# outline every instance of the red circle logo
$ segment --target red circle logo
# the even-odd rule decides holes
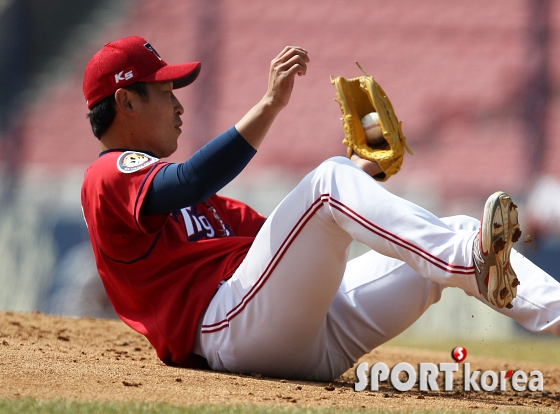
[[[458,363],[459,363],[465,360],[467,355],[467,349],[461,346],[457,346],[459,347],[454,348],[452,352],[452,356],[454,360]]]

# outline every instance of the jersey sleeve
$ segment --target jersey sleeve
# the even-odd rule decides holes
[[[266,218],[244,203],[230,198],[216,195],[211,198],[214,204],[221,206],[220,210],[220,214],[225,214],[228,222],[232,227],[233,232],[237,236],[254,237],[259,231],[266,219]]]
[[[152,181],[142,206],[142,215],[152,215],[166,213],[197,204],[215,194],[238,175],[255,155],[256,151],[239,133],[236,128],[232,127],[212,140],[204,146],[185,162],[178,164],[169,164],[159,170]]]
[[[168,164],[163,162],[159,162],[146,174],[141,185],[138,189],[135,196],[135,201],[133,211],[134,219],[138,229],[144,233],[151,234],[158,232],[164,225],[169,215],[168,213],[164,213],[153,215],[147,215],[141,214],[141,210],[148,192],[148,189],[152,181],[158,172]]]
[[[99,199],[98,216],[109,222],[114,220],[108,218],[115,215],[115,223],[120,223],[129,228],[131,233],[138,231],[145,234],[153,234],[158,232],[165,223],[169,214],[163,214],[151,216],[144,216],[140,214],[141,208],[150,185],[157,172],[168,164],[154,157],[141,153],[128,151],[121,154],[106,154],[101,157],[107,157],[96,171],[97,191]]]
[[[92,244],[96,245],[103,256],[115,262],[129,264],[140,260],[148,255],[156,244],[161,230],[167,221],[169,215],[152,216],[148,218],[140,217],[140,208],[148,186],[155,173],[166,164],[156,158],[142,153],[128,151],[123,153],[114,151],[103,154],[86,172],[82,188],[82,206],[85,220],[90,230],[90,236]]]

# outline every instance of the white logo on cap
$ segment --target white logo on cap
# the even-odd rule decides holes
[[[124,71],[122,71],[117,74],[115,74],[115,82],[118,83],[121,81],[127,80],[133,77],[133,71],[131,70],[122,75]]]

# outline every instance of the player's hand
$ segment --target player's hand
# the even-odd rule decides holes
[[[307,64],[310,61],[306,50],[300,47],[290,46],[286,46],[278,56],[271,61],[268,85],[268,89],[265,96],[269,101],[270,104],[278,109],[282,109],[288,104],[293,88],[295,76],[302,76],[306,74]]]
[[[372,161],[364,159],[360,157],[354,152],[351,157],[351,161],[361,169],[365,172],[372,177],[382,172],[382,171],[376,163]]]
[[[264,96],[235,126],[237,130],[241,135],[253,148],[258,149],[274,120],[278,114],[289,102],[293,88],[295,75],[305,75],[309,60],[306,50],[300,47],[287,47],[271,62],[267,92]]]

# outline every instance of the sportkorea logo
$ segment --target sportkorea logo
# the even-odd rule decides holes
[[[440,391],[437,381],[439,374],[443,372],[444,391],[454,391],[454,372],[459,372],[459,363],[465,361],[468,352],[463,346],[453,348],[451,355],[456,363],[443,362],[438,364],[422,362],[418,364],[418,369],[406,362],[399,362],[390,369],[384,362],[377,362],[370,369],[367,362],[363,362],[357,365],[355,372],[357,380],[353,389],[358,392],[365,390],[368,385],[368,370],[370,391],[379,391],[379,382],[389,381],[391,386],[399,392],[410,391],[416,384],[419,391]],[[477,370],[471,371],[470,363],[463,362],[463,392],[477,392],[484,391],[493,393],[498,387],[500,391],[506,391],[508,383],[515,392],[532,391],[530,392],[543,391],[544,385],[544,379],[541,371],[533,370],[528,374],[521,370],[512,370],[495,372],[491,370],[481,371]]]
[[[159,161],[159,159],[150,155],[139,152],[127,151],[120,155],[117,161],[117,166],[118,170],[124,173],[132,173],[142,169]]]

